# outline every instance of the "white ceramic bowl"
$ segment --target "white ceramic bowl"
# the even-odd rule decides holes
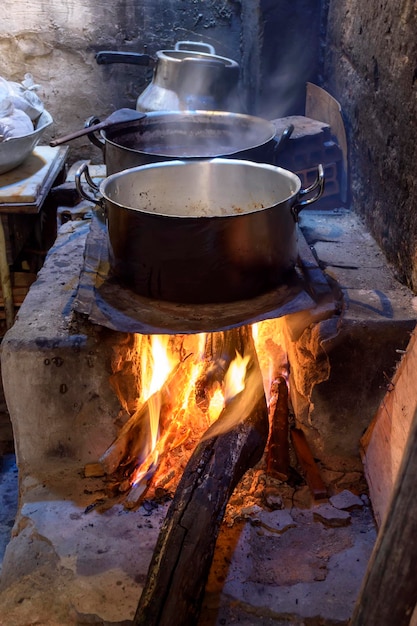
[[[49,112],[44,110],[36,122],[33,132],[23,136],[7,139],[0,143],[0,174],[10,171],[20,165],[32,152],[38,143],[45,130],[53,123],[53,119]]]

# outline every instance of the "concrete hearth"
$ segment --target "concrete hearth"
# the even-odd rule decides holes
[[[64,224],[35,285],[31,289],[12,328],[2,342],[2,366],[5,395],[13,426],[19,475],[19,510],[3,563],[0,602],[3,626],[89,624],[130,624],[136,608],[160,526],[167,509],[167,502],[130,511],[117,504],[100,513],[98,505],[103,500],[104,486],[101,478],[84,478],[83,469],[86,463],[95,462],[116,436],[119,403],[108,383],[114,342],[123,340],[123,333],[93,325],[72,313],[90,224],[88,219]],[[370,421],[379,386],[377,374],[367,384],[373,395],[354,422],[355,403],[348,405],[349,419],[341,433],[333,415],[346,422],[340,403],[332,413],[326,403],[325,390],[343,383],[338,370],[332,381],[332,354],[344,354],[348,373],[354,370],[338,331],[362,343],[354,350],[363,374],[396,363],[396,351],[405,347],[415,318],[411,295],[393,280],[389,290],[391,310],[369,306],[375,293],[370,284],[355,286],[338,287],[341,309],[333,312],[326,299],[314,310],[288,316],[288,338],[293,344],[291,358],[305,350],[318,360],[322,375],[311,384],[308,361],[302,360],[306,383],[294,376],[296,418],[310,439],[331,501],[315,502],[300,475],[291,485],[267,479],[262,463],[246,474],[229,503],[212,567],[200,622],[201,626],[237,621],[247,624],[347,624],[376,535],[357,446],[366,418]],[[383,334],[385,356],[375,363],[375,347],[368,363],[361,349]],[[330,224],[340,225],[339,238],[353,229],[350,213],[329,213]],[[309,213],[303,220],[307,236],[313,236],[321,214]],[[321,272],[318,262],[311,263],[310,272]],[[388,270],[381,264],[378,271],[387,276]],[[330,498],[345,492],[338,501]],[[324,289],[327,277],[321,273]],[[315,406],[306,406],[312,397]]]

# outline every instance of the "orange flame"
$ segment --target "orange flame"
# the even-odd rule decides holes
[[[169,336],[163,335],[152,335],[150,339],[150,350],[145,352],[145,362],[142,367],[143,393],[142,394],[145,401],[154,393],[159,390],[175,365],[175,363],[169,356],[167,346],[168,346]],[[150,357],[150,368],[147,362]],[[148,374],[148,380],[144,379]]]
[[[169,357],[168,346],[169,336],[163,335],[152,335],[148,344],[148,349],[143,351],[143,359],[141,363],[142,389],[142,396],[144,401],[147,401],[149,413],[149,437],[144,441],[141,457],[146,460],[136,469],[131,478],[132,484],[136,484],[149,474],[152,467],[156,466],[160,454],[156,448],[159,435],[159,422],[161,406],[161,397],[159,392],[162,386],[175,365],[175,361]]]
[[[231,363],[225,375],[225,401],[226,403],[243,390],[245,386],[245,379],[247,366],[250,356],[243,356],[236,352],[236,357]]]
[[[210,400],[208,411],[209,420],[210,424],[216,421],[224,407],[225,400],[224,395],[222,389],[217,388],[214,392]]]
[[[154,335],[142,340],[140,360],[141,397],[143,402],[147,402],[149,422],[143,429],[145,436],[137,468],[131,478],[133,484],[144,483],[159,468],[155,484],[165,484],[162,477],[182,472],[178,464],[187,462],[184,451],[190,451],[205,435],[210,426],[210,437],[230,429],[241,420],[241,411],[238,405],[229,412],[227,420],[217,420],[227,404],[246,387],[244,403],[255,404],[259,388],[248,366],[251,356],[237,353],[222,380],[217,378],[216,373],[225,366],[213,363],[206,354],[206,333],[200,334],[173,338],[167,335]],[[286,356],[282,348],[283,343],[278,320],[268,320],[252,326],[253,337],[264,381],[264,389],[268,400],[270,393],[270,383],[283,368]],[[162,400],[161,390],[174,368],[184,362],[184,354],[190,354],[185,380],[174,389],[167,408],[166,391]],[[201,380],[209,382],[201,399],[197,394]],[[164,418],[161,419],[162,402],[164,402]]]

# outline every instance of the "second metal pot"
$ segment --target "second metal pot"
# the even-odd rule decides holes
[[[225,157],[230,157],[255,161],[269,162],[273,161],[273,152],[279,147],[274,140],[276,130],[273,123],[264,119],[243,114],[218,111],[201,111],[185,112],[171,111],[149,113],[141,120],[101,131],[100,135],[91,132],[89,139],[102,150],[108,175],[136,166],[174,159],[187,159]],[[97,118],[90,118],[89,124],[97,123]]]
[[[230,302],[254,297],[282,284],[286,275],[295,265],[298,254],[296,220],[300,210],[320,197],[324,188],[323,168],[319,165],[317,181],[309,188],[302,190],[300,179],[293,173],[278,167],[239,160],[213,159],[187,162],[170,161],[133,168],[109,176],[100,185],[101,204],[107,213],[111,271],[115,277],[138,294],[155,299],[186,303]],[[90,200],[79,181],[87,168],[85,164],[78,172],[76,178],[79,192]],[[306,199],[301,198],[313,190],[316,196]]]

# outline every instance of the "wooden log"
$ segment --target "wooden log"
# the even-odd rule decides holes
[[[327,490],[314,459],[304,433],[301,429],[295,428],[291,430],[291,439],[298,459],[306,478],[307,483],[315,499],[322,499],[327,497]]]
[[[417,458],[417,409],[414,416],[407,443],[385,519],[379,531],[377,538],[354,610],[350,624],[352,626],[367,626],[371,625],[386,626],[409,626],[412,614],[416,605],[417,593],[417,578],[415,574],[415,567],[417,560],[417,516],[416,493]]]
[[[270,422],[270,436],[267,448],[267,474],[280,480],[287,480],[289,475],[289,468],[290,464],[289,455],[289,423],[288,390],[287,383],[284,377],[280,376],[271,384],[271,396],[269,408]]]
[[[233,398],[196,448],[182,476],[160,533],[134,620],[134,626],[171,626],[174,622],[183,626],[191,626],[197,624],[205,587],[213,556],[217,537],[229,497],[244,473],[261,459],[268,436],[268,413],[261,375],[257,361],[252,361],[250,374],[244,390]],[[241,417],[236,423],[236,414]]]

